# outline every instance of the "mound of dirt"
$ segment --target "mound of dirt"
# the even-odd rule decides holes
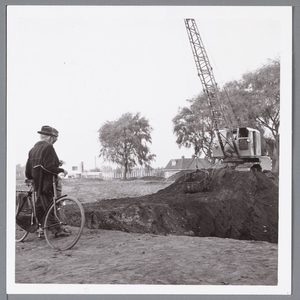
[[[196,170],[183,170],[185,171],[180,171],[172,175],[165,180],[171,181],[175,181],[178,180],[178,179],[186,174],[192,173]]]
[[[84,204],[86,216],[87,227],[97,229],[121,230],[126,232],[181,235],[230,238],[237,239],[266,241],[276,243],[278,239],[278,178],[272,173],[254,172],[240,172],[228,168],[218,169],[201,170],[194,172],[190,172],[180,177],[172,184],[166,188],[154,194],[136,198],[128,198],[105,200]]]

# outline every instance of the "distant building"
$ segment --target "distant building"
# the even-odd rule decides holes
[[[82,161],[81,163],[77,165],[78,164],[73,164],[65,168],[69,171],[68,172],[67,178],[81,178],[82,174],[84,171],[84,165]]]
[[[97,172],[89,171],[84,170],[84,163],[82,162],[79,164],[72,164],[67,166],[66,168],[68,171],[68,173],[67,178],[71,179],[90,178],[102,178],[102,174],[101,172]]]
[[[171,159],[167,165],[164,169],[164,177],[167,178],[175,174],[180,171],[187,170],[205,169],[211,167],[211,163],[209,162],[207,158],[199,158],[195,157],[189,158],[185,158],[183,155],[182,158],[178,159]]]
[[[71,179],[90,178],[99,178],[109,180],[115,179],[119,179],[123,178],[124,172],[120,167],[114,170],[111,168],[106,168],[102,171],[96,171],[97,169],[92,170],[88,171],[84,169],[84,163],[82,162],[79,164],[69,164],[65,167],[68,172],[67,178]],[[139,178],[149,176],[162,176],[161,170],[156,170],[149,168],[139,167],[141,168],[135,168],[127,172],[126,177],[129,178]]]

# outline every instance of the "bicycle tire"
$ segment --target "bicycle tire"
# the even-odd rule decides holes
[[[58,220],[54,215],[54,203],[50,206],[45,215],[44,226],[43,226],[45,238],[50,247],[57,250],[61,251],[71,249],[78,241],[82,233],[85,222],[84,210],[82,204],[75,198],[66,196],[56,200],[55,205],[56,205]],[[60,227],[69,230],[73,233],[68,236],[60,237],[56,237],[54,233]]]
[[[20,242],[24,241],[27,236],[28,236],[29,232],[23,229],[16,223],[15,226],[16,226],[15,231],[15,242]]]
[[[15,242],[20,242],[24,241],[27,236],[28,236],[29,232],[17,224],[17,221],[15,224]],[[21,191],[23,192],[18,192],[17,190],[16,205],[16,218],[19,208],[19,204],[17,198],[21,195],[24,197],[22,198],[26,197],[26,203],[22,204],[25,207],[31,207],[31,201],[29,197],[28,196],[27,192]]]

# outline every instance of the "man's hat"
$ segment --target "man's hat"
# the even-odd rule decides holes
[[[45,125],[47,126],[42,126],[41,131],[38,131],[39,134],[47,135],[52,136],[58,137],[58,131],[54,128],[50,126],[49,126]]]

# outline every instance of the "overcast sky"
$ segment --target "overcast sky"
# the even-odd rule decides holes
[[[44,125],[54,126],[59,132],[59,138],[55,146],[58,156],[70,166],[84,162],[86,168],[101,167],[103,160],[97,157],[101,146],[98,140],[98,129],[107,121],[114,121],[126,112],[139,113],[147,119],[153,128],[151,151],[158,156],[152,167],[165,167],[171,158],[190,157],[193,152],[184,148],[179,149],[175,142],[176,138],[173,133],[172,122],[179,108],[187,105],[186,100],[192,98],[202,90],[201,84],[197,74],[183,18],[191,18],[195,19],[214,71],[215,78],[219,85],[234,79],[239,80],[245,72],[255,70],[271,59],[284,55],[284,48],[282,44],[283,26],[286,16],[284,7],[155,7],[51,6],[8,6],[8,130],[9,142],[16,143],[15,157],[16,163],[25,164],[29,150],[39,138],[37,132]]]

